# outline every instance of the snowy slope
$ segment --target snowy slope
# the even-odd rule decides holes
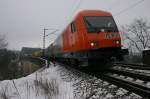
[[[50,65],[50,68],[43,69],[39,70],[36,72],[26,77],[23,77],[19,79],[9,80],[1,81],[0,84],[0,99],[73,99],[73,91],[72,82],[64,82],[61,78],[57,71],[58,67],[57,66],[55,67],[52,65]]]

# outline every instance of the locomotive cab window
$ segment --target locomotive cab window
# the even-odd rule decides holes
[[[73,21],[71,24],[71,31],[72,33],[76,32],[76,27]]]
[[[98,32],[118,32],[118,29],[114,20],[112,16],[85,16],[84,19],[85,25],[87,29],[87,31],[91,33]]]

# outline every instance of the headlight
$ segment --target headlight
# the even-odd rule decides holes
[[[94,43],[92,41],[90,45],[93,47],[94,45]]]
[[[90,45],[93,47],[98,45],[98,42],[97,41],[93,41],[89,43],[91,44]]]
[[[116,44],[119,44],[121,42],[117,41],[116,40]]]
[[[120,40],[113,40],[113,43],[118,44],[120,44]]]

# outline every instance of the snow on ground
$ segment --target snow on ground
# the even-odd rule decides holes
[[[73,99],[73,91],[72,82],[67,82],[63,81],[57,71],[58,67],[59,66],[54,67],[53,65],[50,65],[50,68],[46,69],[40,70],[26,77],[23,77],[19,79],[9,80],[1,81],[0,84],[0,99]]]
[[[42,68],[36,72],[26,77],[23,77],[19,79],[1,81],[0,84],[0,99],[141,99],[141,97],[133,93],[131,93],[126,90],[122,88],[120,88],[115,85],[111,84],[108,82],[78,71],[74,69],[69,69],[71,68],[61,66],[57,64],[55,67],[52,63],[49,68]]]

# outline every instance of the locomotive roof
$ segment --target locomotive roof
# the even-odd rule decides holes
[[[84,16],[111,16],[113,15],[109,12],[104,11],[100,10],[82,10],[84,11],[80,11],[77,16],[81,16],[79,15]]]

